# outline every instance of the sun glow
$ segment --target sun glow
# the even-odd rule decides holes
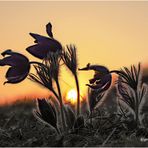
[[[72,90],[68,91],[66,98],[66,101],[71,102],[73,104],[75,104],[77,101],[77,91],[74,89],[70,89]]]
[[[76,104],[77,100],[77,91],[75,89],[71,89],[71,90],[67,92],[66,98],[66,102],[70,102],[72,104]],[[81,93],[80,100],[81,102],[82,100],[82,96],[81,98],[82,94]]]

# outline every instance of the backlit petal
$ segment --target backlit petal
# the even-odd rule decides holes
[[[45,43],[49,41],[49,38],[38,34],[32,33],[28,33],[36,40],[33,42],[38,43]]]
[[[86,65],[87,66],[78,70],[92,70],[106,74],[110,72],[109,71],[107,67],[99,65],[90,65],[90,63],[89,63]]]
[[[20,73],[20,72],[17,71],[19,70],[11,67],[11,70],[10,68],[6,74],[6,77],[8,81],[4,82],[4,84],[8,83],[12,83],[13,84],[18,83],[24,80],[27,76],[29,71],[25,71]]]
[[[41,44],[36,44],[32,46],[31,46],[26,49],[29,53],[38,58],[43,59],[47,57],[48,53],[53,52],[59,52],[63,49],[62,48],[61,44],[57,41],[55,40],[51,40],[51,38],[48,42],[40,43]]]
[[[111,81],[112,79],[111,74],[108,74],[104,76],[99,80],[101,81],[96,82],[96,83],[91,85],[89,84],[86,85],[93,89],[97,89],[101,91],[100,92],[107,90],[110,86],[111,85]]]
[[[11,66],[8,70],[6,74],[6,76],[5,76],[8,81],[7,81],[3,84],[8,83],[18,83],[25,79],[27,76],[29,72],[30,68],[30,66],[28,58],[23,55],[19,53],[14,52],[10,50],[7,50],[2,53],[3,56],[10,55],[6,57],[4,57],[4,58],[0,60],[0,66],[4,66],[7,65]]]
[[[0,60],[0,66],[6,66],[4,65],[15,66],[21,66],[23,63],[23,65],[27,65],[29,62],[28,57],[27,59],[24,55],[14,52],[12,52],[6,55],[11,55]]]
[[[52,27],[51,23],[49,22],[46,26],[46,31],[49,36],[49,37],[53,38]]]

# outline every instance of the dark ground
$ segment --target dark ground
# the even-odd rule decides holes
[[[139,137],[137,137],[132,133],[128,135],[126,135],[125,131],[123,131],[119,129],[118,130],[114,128],[106,134],[105,134],[103,130],[101,132],[101,129],[97,131],[97,129],[88,130],[84,129],[79,133],[77,134],[66,134],[63,138],[60,136],[56,135],[56,132],[48,126],[40,122],[33,116],[32,111],[34,107],[35,109],[35,101],[27,101],[21,102],[19,101],[15,103],[15,104],[3,107],[0,107],[0,146],[8,147],[9,146],[14,147],[12,146],[23,147],[21,146],[30,147],[37,147],[58,146],[78,146],[86,147],[88,146],[92,147],[99,146],[148,146],[148,141],[141,141]],[[110,137],[109,139],[109,135],[111,135]],[[108,122],[107,125],[108,127]],[[113,131],[116,130],[115,132]]]

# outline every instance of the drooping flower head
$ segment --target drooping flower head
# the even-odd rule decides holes
[[[90,65],[90,63],[89,63],[86,65],[87,66],[78,70],[94,70],[95,72],[94,77],[91,79],[89,81],[90,84],[85,84],[88,86],[93,89],[97,89],[101,91],[99,92],[102,92],[106,90],[110,87],[112,79],[112,77],[109,70],[105,66],[97,65]]]
[[[61,53],[62,49],[62,47],[61,43],[54,39],[53,36],[52,31],[52,27],[51,23],[48,23],[46,26],[46,31],[49,37],[46,37],[38,34],[32,33],[29,34],[36,40],[34,41],[36,44],[31,46],[25,49],[29,52],[29,53],[36,57],[40,59],[45,59],[48,55],[48,54],[57,52]]]
[[[0,66],[8,66],[6,65],[10,66],[10,67],[7,72],[5,76],[7,80],[8,81],[4,82],[4,84],[7,83],[18,83],[22,81],[26,78],[28,74],[30,69],[30,65],[29,61],[27,57],[19,53],[15,52],[14,53],[13,51],[9,49],[0,54],[4,57],[4,58],[0,60]]]

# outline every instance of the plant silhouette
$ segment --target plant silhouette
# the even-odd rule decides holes
[[[67,51],[63,51],[63,55],[62,58],[65,64],[72,73],[74,76],[76,84],[77,92],[77,116],[79,116],[80,112],[80,91],[78,78],[77,73],[78,64],[76,51],[76,47],[73,45],[69,45],[71,46],[67,46],[68,51],[67,49]]]
[[[115,139],[126,137],[127,141],[127,136],[131,138],[134,135],[141,138],[148,136],[148,132],[147,127],[143,125],[141,120],[140,120],[142,105],[147,93],[147,85],[142,80],[141,66],[139,62],[137,68],[134,64],[130,68],[126,67],[119,70],[110,70],[105,66],[97,64],[92,64],[88,63],[84,68],[78,68],[78,64],[77,49],[75,45],[67,45],[65,49],[60,42],[55,39],[52,30],[52,24],[49,22],[46,26],[46,30],[48,37],[33,33],[29,33],[35,40],[35,44],[26,48],[26,51],[40,60],[40,62],[36,61],[30,61],[29,58],[20,53],[14,51],[10,49],[8,49],[1,53],[2,57],[0,60],[0,66],[9,66],[5,76],[7,80],[4,84],[8,83],[13,84],[20,83],[28,77],[30,80],[43,87],[48,89],[53,96],[48,100],[44,98],[36,98],[37,103],[36,108],[33,113],[36,118],[53,128],[56,134],[54,138],[58,145],[63,146],[70,141],[73,141],[71,143],[77,142],[83,146],[89,146],[88,142],[90,138],[97,138],[100,143],[96,146],[106,146],[110,139]],[[73,75],[77,90],[77,106],[76,111],[68,104],[64,103],[64,99],[61,86],[60,79],[61,66],[65,65]],[[88,89],[88,101],[80,102],[80,90],[78,74],[78,69],[80,72],[85,71],[93,70],[94,74],[86,86]],[[109,99],[117,100],[117,109],[113,112],[109,111],[109,108],[113,109],[112,104],[105,107],[107,103],[101,104],[102,99],[108,96],[105,94],[109,94]],[[114,85],[112,85],[113,74],[116,74],[117,80],[115,86],[117,92],[113,92]],[[35,73],[30,73],[31,66],[35,69]],[[88,104],[84,113],[84,104]],[[81,138],[82,142],[78,142]]]

